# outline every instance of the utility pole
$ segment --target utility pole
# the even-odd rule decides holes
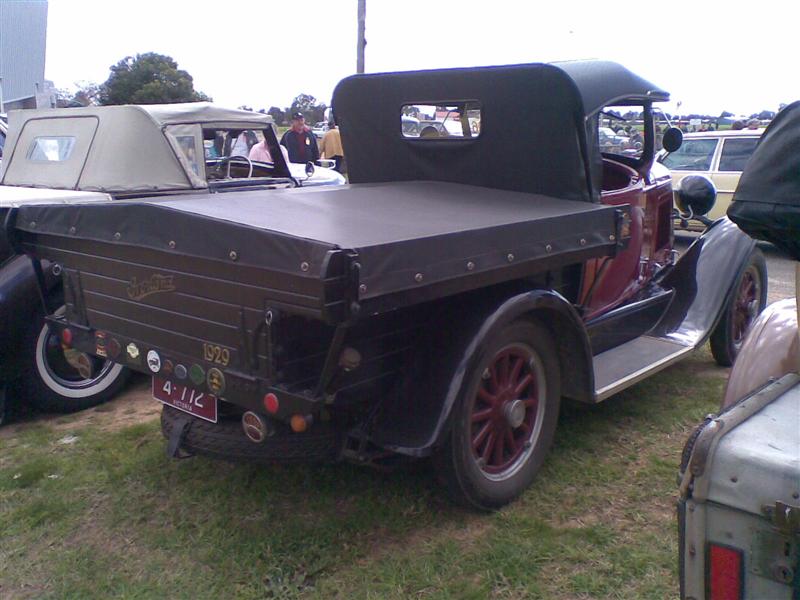
[[[366,0],[358,0],[357,17],[358,21],[357,42],[357,73],[364,73],[365,69],[365,65],[364,52],[366,44],[365,35]]]

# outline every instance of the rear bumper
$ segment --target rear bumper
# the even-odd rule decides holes
[[[225,402],[235,405],[243,411],[248,410],[267,415],[271,418],[286,423],[295,415],[318,417],[324,403],[324,397],[310,389],[299,391],[289,391],[279,384],[272,384],[264,379],[245,374],[224,366],[163,350],[138,340],[129,338],[107,331],[100,331],[70,323],[61,318],[50,316],[46,320],[60,337],[67,327],[71,333],[71,347],[89,354],[102,357],[149,376],[154,376],[216,396]],[[269,393],[277,398],[277,410],[267,411],[264,400]],[[159,368],[149,367],[148,355],[157,354]],[[223,388],[219,389],[219,376],[221,376]]]
[[[240,420],[235,418],[224,418],[215,424],[198,419],[165,405],[162,412],[161,421],[162,434],[169,440],[174,428],[179,426],[181,420],[187,418],[191,420],[191,424],[184,436],[180,449],[191,454],[201,455],[233,462],[266,463],[328,462],[337,460],[341,453],[343,437],[329,423],[317,423],[301,435],[293,433],[285,427],[278,427],[274,435],[265,439],[262,443],[253,443],[244,434]]]

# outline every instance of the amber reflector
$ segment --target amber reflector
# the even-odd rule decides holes
[[[308,423],[304,415],[296,414],[291,417],[290,424],[293,431],[298,433],[306,431]]]

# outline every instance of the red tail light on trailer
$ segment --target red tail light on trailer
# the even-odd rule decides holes
[[[741,550],[716,544],[709,544],[707,564],[707,600],[743,600],[743,579],[744,567],[743,554]]]

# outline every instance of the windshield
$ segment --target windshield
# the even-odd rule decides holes
[[[644,127],[641,107],[632,106],[607,106],[600,112],[598,120],[598,145],[602,153],[618,154],[637,159],[641,157],[644,146]]]
[[[717,139],[684,139],[683,143],[680,148],[676,151],[667,155],[661,162],[668,168],[672,170],[695,171],[706,171],[710,170],[713,157],[718,141]]]

